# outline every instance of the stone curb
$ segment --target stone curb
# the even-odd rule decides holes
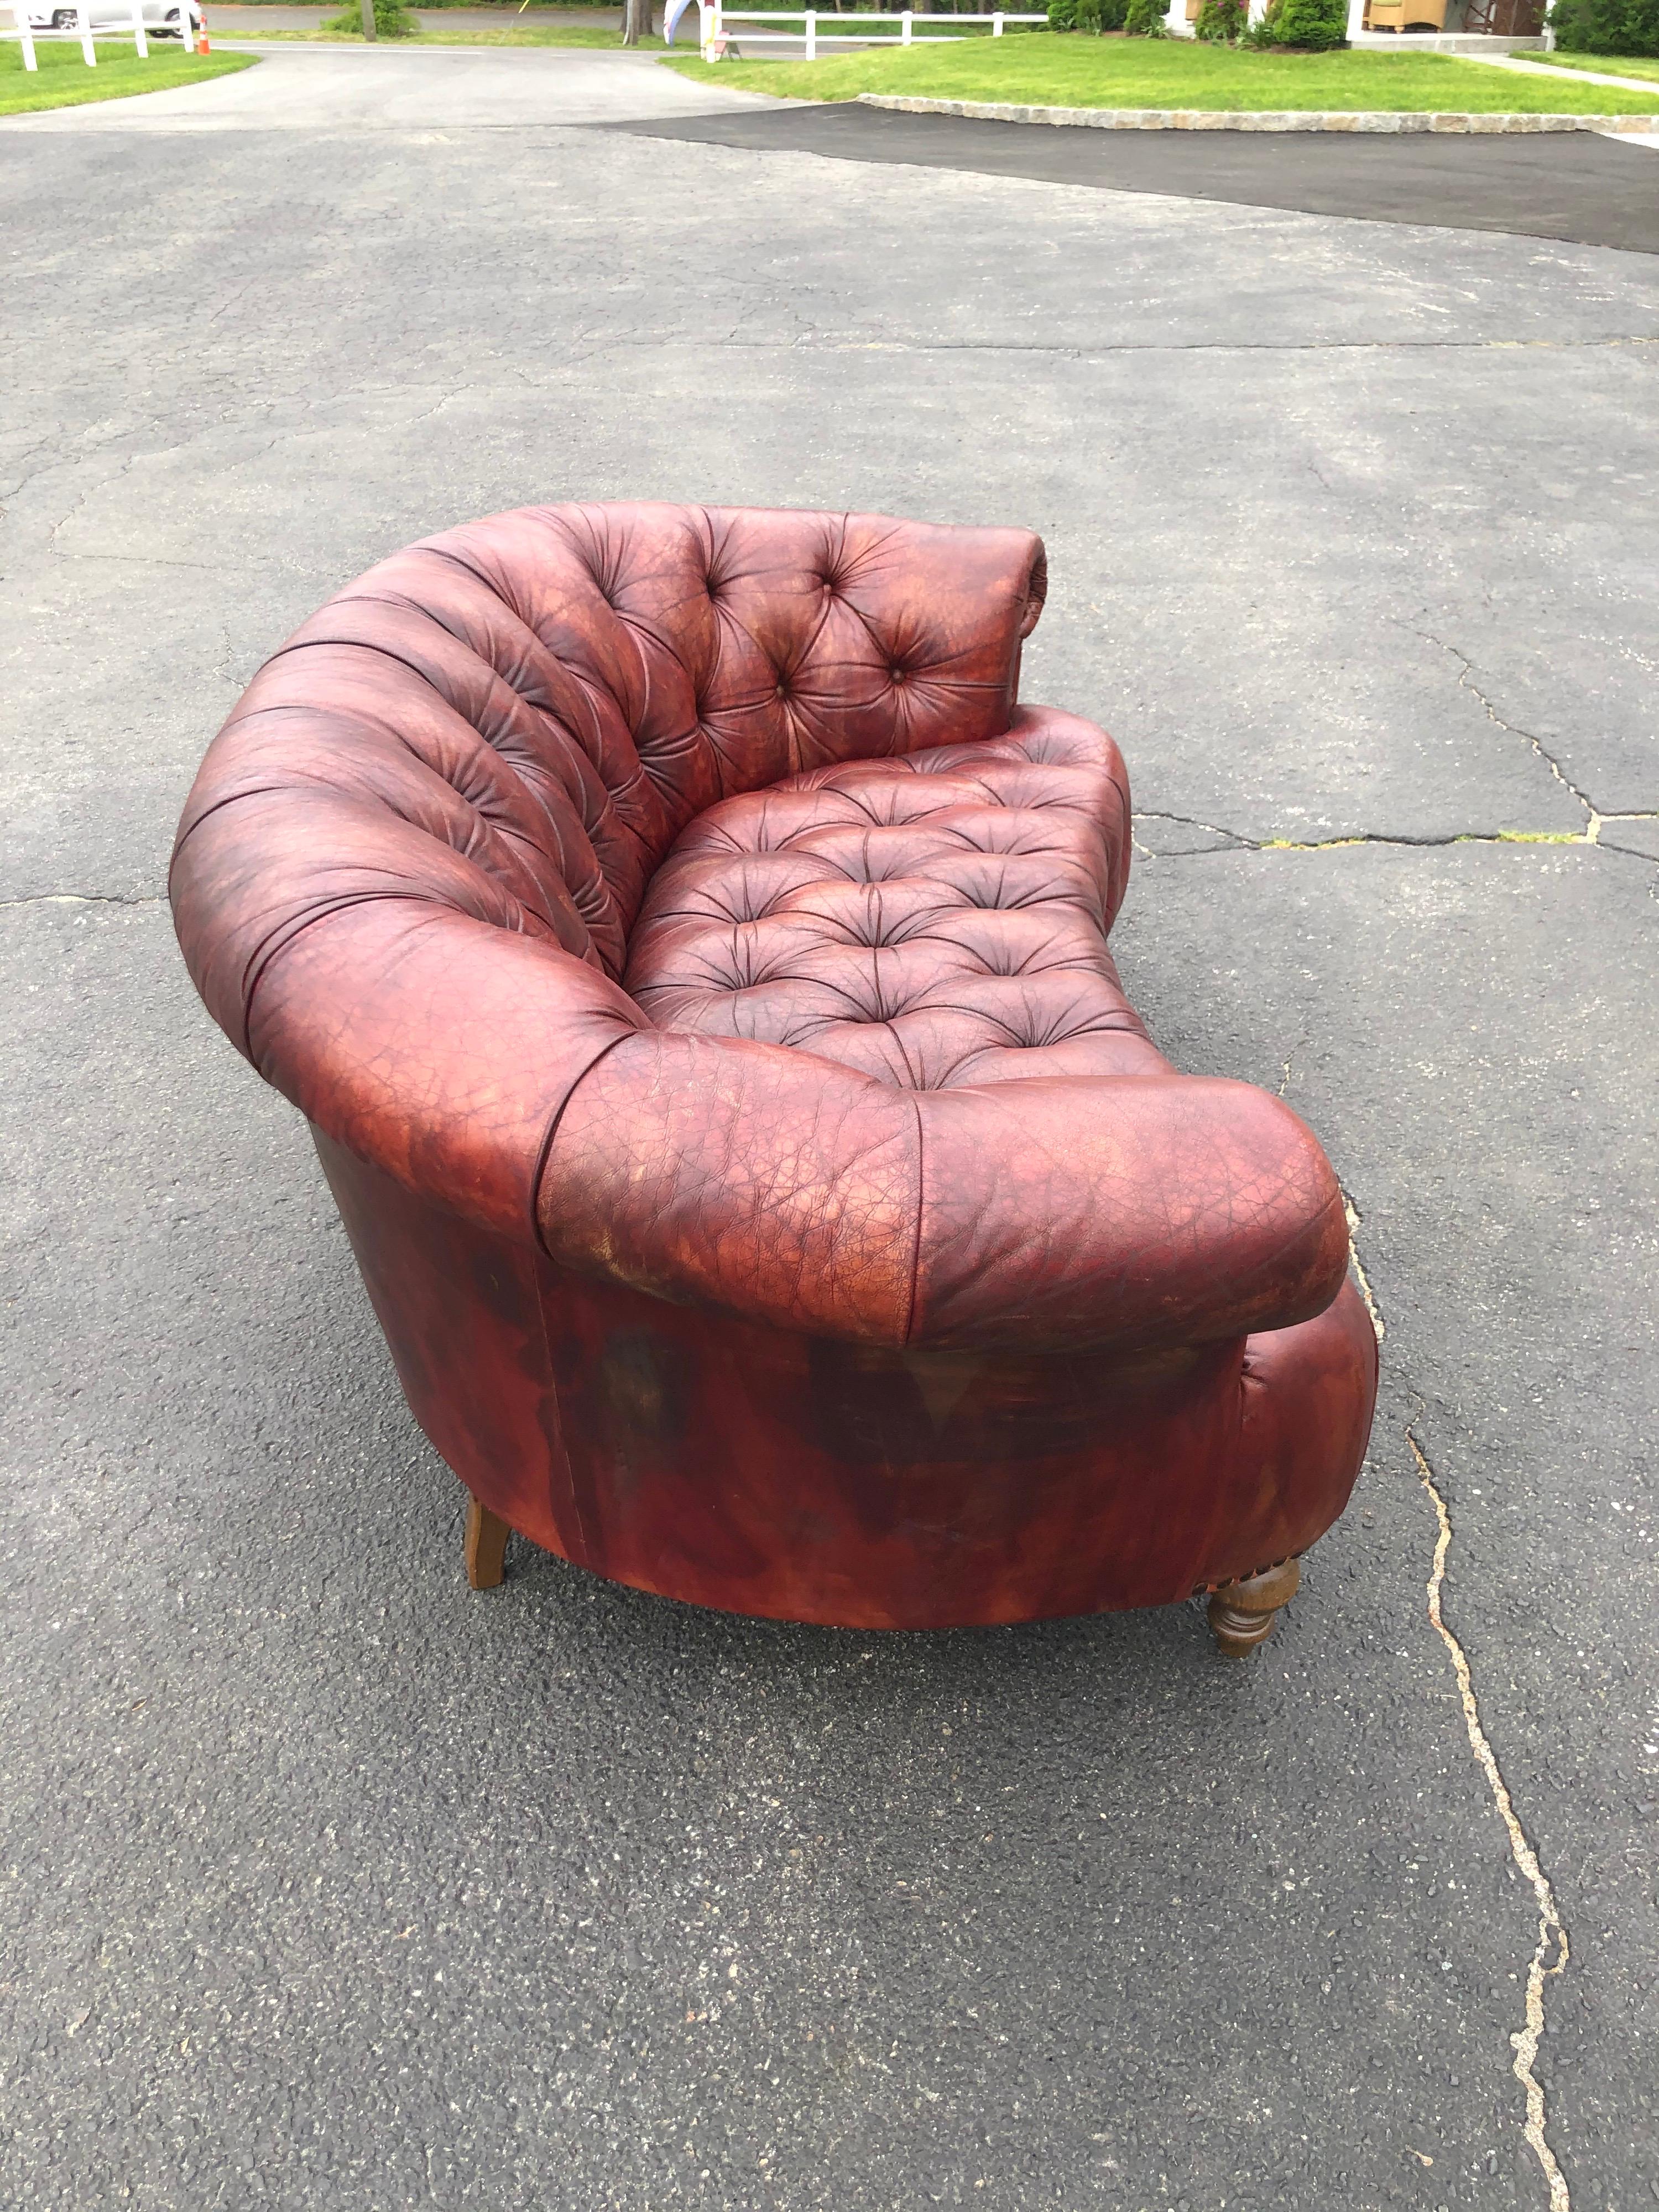
[[[857,96],[860,103],[883,109],[1011,122],[1121,130],[1231,131],[1273,133],[1310,132],[1485,134],[1570,131],[1659,133],[1659,115],[1352,112],[1218,112],[1119,110],[1017,105],[866,93]]]

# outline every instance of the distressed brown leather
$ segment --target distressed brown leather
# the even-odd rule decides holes
[[[535,1255],[532,1307],[574,1316],[586,1281],[811,1343],[865,1346],[872,1357],[1137,1358],[1213,1345],[1242,1393],[1249,1333],[1293,1330],[1332,1306],[1347,1261],[1337,1183],[1314,1138],[1281,1102],[1240,1084],[1180,1076],[1162,1060],[1125,998],[1106,943],[1128,875],[1128,781],[1111,738],[1070,714],[1017,705],[1020,648],[1042,610],[1042,546],[1022,530],[945,528],[880,517],[637,506],[527,509],[460,528],[392,556],[328,604],[261,670],[207,756],[181,821],[172,885],[179,939],[204,1000],[235,1044],[315,1125],[412,1399],[453,1459],[468,1456],[434,1389],[425,1307],[462,1285],[399,1287],[368,1251],[391,1192]],[[1369,1420],[1370,1382],[1355,1368],[1312,1519],[1340,1510]],[[508,1500],[544,1541],[605,1564],[523,1495]],[[398,1281],[435,1252],[434,1232],[398,1230]],[[486,1496],[489,1466],[460,1469]]]

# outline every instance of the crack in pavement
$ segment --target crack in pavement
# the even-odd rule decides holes
[[[931,339],[890,340],[829,338],[810,331],[774,339],[716,337],[712,350],[786,352],[809,349],[828,354],[894,354],[969,353],[982,355],[1043,356],[1070,362],[1086,362],[1122,355],[1358,353],[1403,351],[1576,350],[1659,346],[1659,336],[1635,335],[1560,340],[1537,339],[1243,340],[1105,343]],[[659,350],[709,345],[703,333],[687,333],[668,338],[605,333],[605,347]]]
[[[1351,1261],[1358,1285],[1380,1345],[1386,1336],[1386,1326],[1358,1250],[1358,1233],[1363,1224],[1363,1216],[1345,1185],[1339,1183],[1349,1232]]]
[[[1285,852],[1319,852],[1370,845],[1418,849],[1436,849],[1471,843],[1524,846],[1551,845],[1590,846],[1599,850],[1623,852],[1621,848],[1601,846],[1600,832],[1605,824],[1659,820],[1659,811],[1608,814],[1599,813],[1575,791],[1591,816],[1585,830],[1579,831],[1533,831],[1508,829],[1414,836],[1401,833],[1358,832],[1322,839],[1254,838],[1200,819],[1156,810],[1136,810],[1132,821],[1164,821],[1194,829],[1230,842],[1218,851]],[[1208,858],[1207,852],[1161,854],[1137,842],[1137,848],[1148,859]],[[1631,854],[1623,856],[1644,860],[1648,856]]]
[[[1474,678],[1474,663],[1460,648],[1425,631],[1418,630],[1413,634],[1452,656],[1459,664],[1458,684],[1477,699],[1495,726],[1524,739],[1548,769],[1553,777],[1586,811],[1588,842],[1595,842],[1601,816],[1590,799],[1567,777],[1558,761],[1534,734],[1510,723],[1500,714]]]
[[[167,893],[136,895],[75,891],[59,891],[0,898],[0,910],[42,904],[107,903],[131,907],[167,902]]]
[[[1527,1974],[1524,2027],[1510,2037],[1515,2054],[1512,2070],[1524,2092],[1527,2116],[1522,2131],[1545,2175],[1552,2212],[1571,2212],[1567,2183],[1547,2136],[1547,2117],[1544,2091],[1533,2069],[1544,2027],[1544,1983],[1563,1973],[1570,1959],[1569,1936],[1557,1908],[1552,1886],[1520,1821],[1482,1722],[1468,1660],[1461,1642],[1444,1620],[1442,1605],[1445,1565],[1453,1534],[1452,1522],[1433,1468],[1409,1424],[1405,1436],[1437,1516],[1437,1534],[1427,1591],[1428,1615],[1449,1651],[1457,1680],[1469,1743],[1508,1833],[1511,1858],[1532,1890],[1539,1914],[1538,1938]]]
[[[1538,1936],[1527,1974],[1523,2027],[1509,2039],[1515,2054],[1511,2069],[1524,2094],[1526,2115],[1522,2133],[1545,2176],[1551,2212],[1571,2212],[1569,2188],[1547,2136],[1547,2112],[1543,2088],[1534,2069],[1545,2024],[1544,1984],[1563,1973],[1571,1958],[1568,1933],[1558,1910],[1552,1885],[1516,1812],[1512,1797],[1486,1734],[1467,1651],[1444,1618],[1443,1601],[1447,1559],[1455,1534],[1450,1515],[1434,1469],[1409,1422],[1403,1434],[1436,1515],[1436,1542],[1425,1590],[1428,1617],[1448,1651],[1456,1678],[1468,1741],[1505,1829],[1512,1863],[1532,1891],[1539,1914]],[[1379,1344],[1386,1336],[1386,1324],[1360,1255],[1358,1239],[1364,1217],[1345,1185],[1340,1185],[1349,1230],[1352,1266]]]

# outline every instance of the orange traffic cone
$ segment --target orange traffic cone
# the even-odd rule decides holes
[[[210,49],[204,15],[198,18],[194,51],[199,56],[209,55]]]

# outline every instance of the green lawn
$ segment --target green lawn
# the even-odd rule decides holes
[[[38,70],[26,73],[18,44],[14,40],[0,44],[0,116],[48,109],[160,90],[222,76],[254,64],[253,56],[220,55],[201,58],[179,51],[172,41],[151,43],[149,58],[138,60],[130,40],[96,40],[97,66],[86,66],[78,43],[36,43]]]
[[[422,32],[381,42],[396,50],[425,46],[604,47],[622,51],[620,29],[580,22],[563,24]],[[220,32],[213,35],[256,40],[261,44],[277,41],[303,43],[364,43],[361,33],[324,30],[264,30],[240,27],[234,32]],[[688,36],[695,52],[696,22],[681,28],[679,52],[685,52]],[[665,51],[660,38],[653,36],[640,42],[640,50]]]
[[[1659,87],[1653,95],[1503,70],[1431,54],[1393,55],[1364,51],[1308,55],[1221,48],[1190,41],[1107,39],[1039,33],[1017,39],[848,54],[816,61],[727,61],[714,64],[671,58],[666,65],[692,78],[796,98],[839,101],[867,91],[1017,104],[1202,111],[1348,111],[1606,113],[1659,113]]]
[[[1519,57],[1551,66],[1592,71],[1659,82],[1659,58],[1553,52],[1548,54],[1540,53]]]
[[[842,13],[819,11],[817,28],[821,36],[856,36],[861,39],[899,40],[902,32],[897,15],[849,9]],[[744,31],[775,31],[799,40],[805,28],[799,19],[779,18],[734,24],[732,35],[739,38]],[[954,27],[950,35],[956,40],[992,37],[992,26],[963,21]],[[1004,30],[1006,38],[1026,35],[1039,27],[1013,25]],[[938,35],[937,27],[917,33],[918,40]]]

